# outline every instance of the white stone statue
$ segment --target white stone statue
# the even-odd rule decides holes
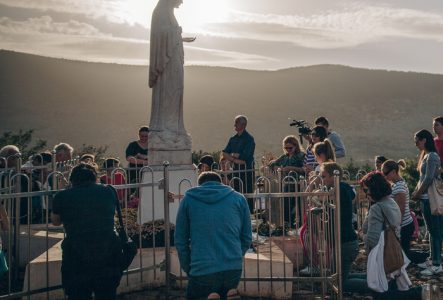
[[[184,61],[184,57],[183,42],[192,42],[196,38],[182,38],[182,30],[177,21],[174,15],[174,8],[178,8],[181,4],[183,0],[159,0],[152,14],[150,45],[149,87],[153,88],[152,95],[152,103],[150,124],[149,147],[149,151],[176,150],[191,150],[191,137],[187,133],[184,126],[183,113],[184,71],[183,67]]]

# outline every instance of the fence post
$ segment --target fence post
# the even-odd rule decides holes
[[[21,220],[20,215],[21,197],[16,197],[15,200],[15,208],[14,241],[13,246],[14,244],[14,259],[13,276],[14,280],[18,280],[19,275],[20,253],[20,222]],[[16,169],[17,174],[20,174],[22,165],[21,153],[19,153],[15,155],[17,156]],[[21,193],[21,176],[18,176],[16,181],[15,190],[16,193]]]
[[[169,164],[168,160],[163,162],[164,172],[164,211],[165,233],[164,232],[165,240],[165,278],[166,284],[165,299],[169,299],[170,283],[170,272],[171,268],[170,259],[170,227],[169,204],[169,168],[168,170]]]
[[[341,243],[341,214],[340,191],[340,173],[337,169],[334,172],[334,180],[335,202],[335,223],[336,231],[335,229],[336,253],[336,266],[337,270],[338,290],[338,300],[342,300],[343,294],[342,266]]]

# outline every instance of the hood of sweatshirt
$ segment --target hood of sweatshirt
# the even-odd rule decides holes
[[[203,202],[209,204],[213,204],[217,203],[221,201],[230,195],[237,192],[230,187],[215,181],[209,181],[199,186],[190,189],[186,192],[185,196],[197,201]]]
[[[354,199],[356,195],[356,193],[353,187],[352,188],[349,184],[342,182],[340,182],[340,192],[347,195],[349,198],[350,199]]]

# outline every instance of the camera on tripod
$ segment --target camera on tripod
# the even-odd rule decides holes
[[[300,139],[300,141],[303,145],[303,137],[304,135],[308,135],[311,133],[311,129],[309,125],[306,121],[302,120],[295,120],[295,119],[288,125],[290,126],[294,126],[298,128],[299,135]]]

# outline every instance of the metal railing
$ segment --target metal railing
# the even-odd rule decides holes
[[[49,265],[54,262],[50,255],[51,248],[64,238],[63,230],[50,225],[50,203],[54,195],[68,186],[66,176],[60,171],[50,171],[53,166],[39,166],[28,169],[28,173],[16,172],[12,169],[0,169],[0,201],[6,209],[9,216],[9,230],[2,244],[7,254],[8,272],[2,276],[7,276],[7,286],[0,291],[0,299],[15,299],[19,297],[26,297],[30,298],[32,294],[46,293],[46,298],[51,299],[50,292],[62,288],[60,281],[54,285],[51,272],[56,272],[60,273],[60,269],[52,270]],[[119,173],[124,179],[125,184],[113,185],[122,197],[123,217],[130,236],[139,243],[138,266],[132,265],[130,269],[125,271],[126,283],[129,287],[130,282],[129,277],[136,274],[141,285],[146,283],[144,276],[147,272],[153,272],[153,279],[158,277],[158,269],[163,268],[164,263],[163,258],[158,259],[159,251],[164,253],[167,261],[169,252],[159,248],[169,249],[169,234],[170,226],[168,221],[164,224],[165,240],[165,245],[155,245],[158,234],[157,221],[153,219],[144,224],[138,224],[144,210],[150,210],[150,207],[143,207],[143,202],[139,201],[137,207],[132,209],[137,216],[137,220],[130,220],[131,208],[127,208],[131,195],[140,197],[141,189],[150,194],[153,200],[160,201],[160,199],[154,199],[154,188],[168,187],[168,180],[154,181],[153,171],[150,167],[146,166],[137,170],[137,178],[144,178],[143,182],[127,183],[126,169],[116,168],[110,174],[111,182],[115,184],[115,178]],[[50,172],[44,180],[54,184],[46,184],[46,189],[33,191],[32,184],[39,177],[32,177],[33,172],[43,170]],[[33,222],[34,207],[33,203],[37,199],[42,202],[45,209],[40,222]],[[141,251],[147,233],[143,231],[146,223],[153,234],[146,238],[153,243],[149,249]],[[34,283],[30,280],[37,277],[44,278],[45,285],[33,288]],[[39,262],[44,264],[43,269],[36,267],[32,262],[40,256]],[[144,263],[144,258],[147,254],[153,264]],[[43,243],[35,241],[37,236],[40,240],[43,235]],[[16,169],[21,170],[21,162],[19,162]],[[45,274],[37,274],[38,270],[43,270]],[[165,175],[168,167],[165,165]],[[62,258],[59,252],[58,259]],[[26,182],[26,188],[22,184]],[[58,278],[62,277],[58,273]]]
[[[244,271],[240,287],[245,291],[254,285],[258,297],[270,297],[282,286],[285,293],[293,295],[289,285],[296,284],[296,290],[303,290],[319,296],[333,295],[338,299],[342,298],[342,284],[341,271],[339,177],[335,174],[335,185],[331,192],[324,189],[321,177],[309,184],[304,174],[275,172],[265,168],[247,169],[242,165],[228,170],[214,170],[227,179],[226,183],[240,192],[252,203],[253,212],[252,217],[254,237],[253,246],[244,265]],[[66,172],[76,161],[62,165],[42,166],[33,167],[30,172],[46,170],[47,174],[39,174],[42,182],[52,180],[53,184],[47,184],[47,190],[32,191],[32,176],[20,173],[15,174],[8,168],[0,170],[0,200],[4,202],[10,216],[11,229],[5,242],[8,249],[8,261],[10,265],[7,290],[0,299],[10,299],[45,292],[49,300],[50,291],[61,288],[61,285],[51,285],[48,250],[53,246],[50,235],[55,229],[49,225],[50,218],[48,209],[42,212],[43,226],[45,233],[45,250],[46,286],[42,288],[32,289],[30,280],[33,270],[30,264],[26,270],[25,291],[19,291],[13,288],[19,278],[21,252],[20,243],[21,233],[26,232],[26,262],[31,262],[33,257],[31,250],[33,246],[31,238],[36,224],[32,224],[33,198],[40,197],[46,208],[50,207],[50,202],[54,194],[67,186]],[[145,266],[143,251],[138,251],[139,264],[125,272],[126,284],[129,285],[129,276],[135,274],[139,275],[139,283],[145,282],[145,271],[153,272],[156,279],[159,266],[164,267],[166,291],[164,298],[168,298],[173,280],[178,280],[182,288],[186,278],[183,273],[171,274],[170,216],[169,212],[170,196],[169,166],[166,161],[163,168],[163,180],[154,181],[154,172],[149,166],[137,167],[130,169],[116,168],[106,175],[111,177],[111,183],[115,184],[118,173],[124,177],[124,184],[114,186],[120,194],[124,210],[125,226],[142,248],[143,241],[143,224],[130,224],[128,204],[131,200],[130,195],[136,195],[140,198],[140,189],[149,188],[148,194],[153,199],[151,207],[144,207],[141,200],[136,210],[137,219],[141,220],[145,210],[152,210],[152,265]],[[156,242],[157,226],[154,217],[154,188],[163,188],[163,198],[164,212],[164,246],[164,261],[159,262]],[[362,195],[356,182],[352,182],[357,191],[354,209],[357,213],[359,227],[369,206],[366,198]],[[184,184],[192,187],[191,180],[185,179],[178,184],[178,194],[174,198],[180,201],[183,196]],[[26,221],[20,224],[20,214],[21,201],[27,206]],[[131,180],[129,171],[136,171],[136,181]],[[264,255],[270,256],[267,264],[259,259]],[[22,192],[22,180],[28,184],[26,191]],[[248,268],[254,263],[256,272],[250,273]],[[305,275],[302,271],[307,265],[311,270]],[[345,172],[344,178],[350,180],[350,175]],[[283,272],[277,270],[277,265],[282,266]],[[21,169],[21,159],[16,169]],[[298,252],[290,253],[295,248]]]

